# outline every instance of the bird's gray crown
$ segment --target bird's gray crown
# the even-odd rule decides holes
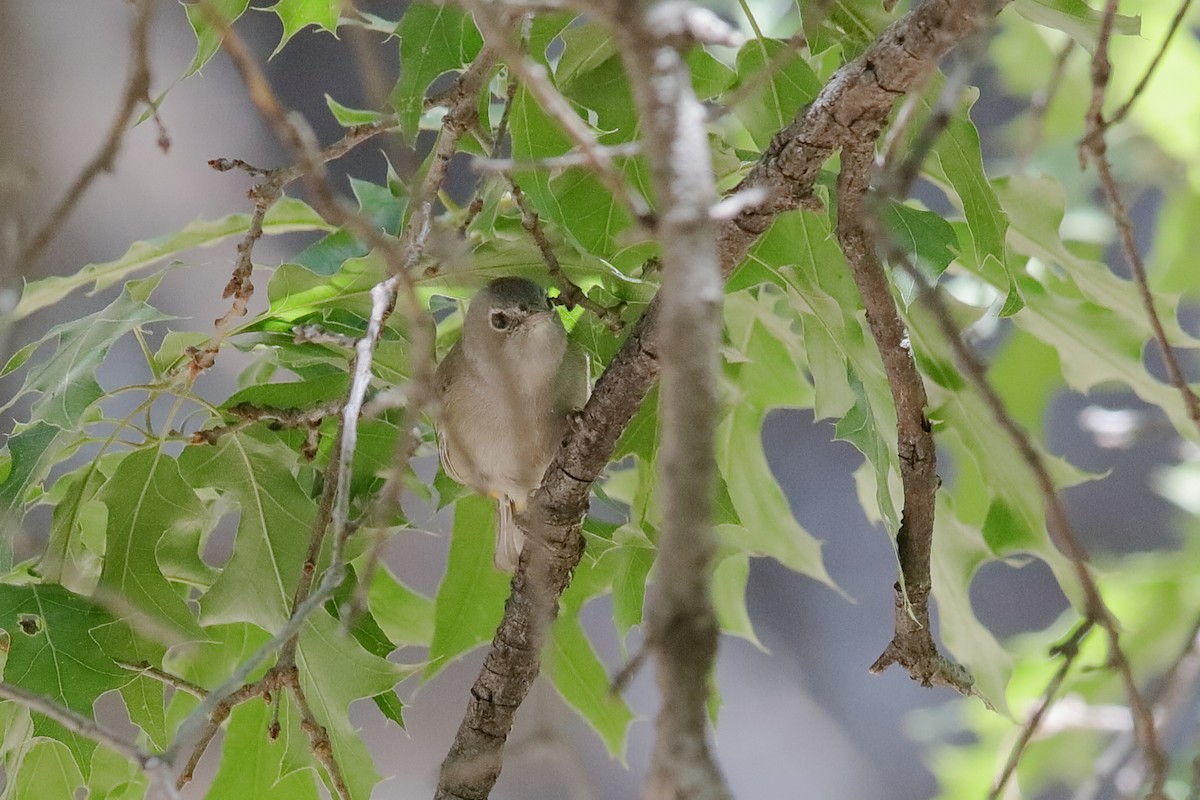
[[[491,281],[479,295],[489,308],[521,308],[528,311],[542,310],[548,307],[547,295],[542,288],[530,280],[519,277],[502,277]]]

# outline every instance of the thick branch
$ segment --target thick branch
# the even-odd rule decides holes
[[[528,548],[515,576],[505,615],[472,691],[468,708],[443,767],[436,798],[486,798],[499,772],[501,753],[515,713],[539,670],[539,648],[584,547],[581,529],[591,486],[611,457],[620,436],[659,375],[660,295],[653,300],[597,384],[575,430],[567,437],[534,495],[523,521],[537,545]],[[835,73],[813,103],[777,135],[737,191],[760,187],[768,192],[767,201],[719,224],[717,248],[722,274],[728,276],[778,214],[808,202],[821,166],[836,148],[872,140],[896,100],[915,85],[951,49],[974,29],[975,18],[985,10],[984,0],[928,0],[895,22],[859,57]]]

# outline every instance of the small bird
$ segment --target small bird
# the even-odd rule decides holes
[[[507,277],[493,280],[472,299],[464,320],[462,335],[438,366],[435,377],[441,408],[436,422],[441,462],[448,476],[498,501],[496,567],[507,572],[516,569],[524,539],[513,516],[524,509],[530,492],[538,486],[573,417],[585,404],[589,393],[588,356],[569,343],[561,321],[542,288],[525,278]]]

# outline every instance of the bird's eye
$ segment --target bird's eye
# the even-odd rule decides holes
[[[502,311],[492,311],[490,318],[490,325],[496,330],[501,331],[506,329],[509,327],[510,321],[507,315]]]

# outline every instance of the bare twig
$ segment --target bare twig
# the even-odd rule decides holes
[[[1174,721],[1192,706],[1186,699],[1194,693],[1197,681],[1200,677],[1200,618],[1194,624],[1179,653],[1165,672],[1149,699],[1155,711],[1156,729],[1169,735]],[[1073,795],[1072,800],[1093,800],[1107,783],[1120,775],[1137,751],[1138,741],[1130,730],[1115,737],[1108,748],[1096,759],[1093,774]],[[1132,783],[1141,782],[1135,779]]]
[[[1120,643],[1119,625],[1106,605],[1087,564],[1087,554],[1072,526],[1045,461],[1025,431],[1011,416],[986,374],[986,367],[964,340],[943,298],[929,283],[921,272],[902,254],[896,253],[897,260],[911,277],[950,346],[961,371],[975,384],[998,424],[1012,442],[1036,480],[1043,494],[1047,527],[1053,540],[1071,562],[1084,596],[1084,617],[1103,629],[1108,639],[1110,666],[1120,677],[1129,700],[1134,729],[1144,755],[1151,780],[1150,800],[1162,800],[1168,762],[1166,754],[1159,743],[1151,708],[1138,687],[1126,655]]]
[[[296,704],[301,716],[300,727],[309,737],[311,751],[327,772],[335,794],[341,800],[349,800],[351,794],[341,767],[334,756],[332,745],[327,729],[317,721],[300,683],[298,670],[294,666],[288,671],[286,681],[287,687]]]
[[[305,175],[307,168],[339,159],[364,142],[397,127],[398,122],[392,115],[373,122],[353,127],[340,139],[314,154],[308,154],[305,159],[287,167],[264,169],[251,165],[240,159],[212,159],[209,166],[220,172],[239,170],[263,179],[250,190],[249,195],[255,202],[255,207],[246,233],[238,244],[235,266],[229,281],[223,291],[223,298],[234,298],[230,309],[214,323],[214,336],[204,347],[188,347],[188,374],[192,379],[212,366],[234,322],[245,315],[254,287],[250,280],[253,268],[252,249],[263,234],[263,225],[267,212],[279,199],[288,185]]]
[[[1039,728],[1047,712],[1053,704],[1064,681],[1079,652],[1080,644],[1093,627],[1095,622],[1085,619],[1067,639],[1052,649],[1051,655],[1062,655],[1062,660],[1058,669],[1047,685],[1041,697],[1022,726],[1003,769],[997,778],[988,796],[988,800],[996,800],[1001,797],[1009,780],[1015,772],[1027,746]]]
[[[1103,124],[1105,128],[1115,125],[1125,118],[1134,104],[1144,91],[1155,73],[1170,44],[1180,27],[1193,0],[1182,0],[1179,7],[1168,28],[1160,47],[1142,77],[1131,92],[1128,98]]]
[[[580,306],[595,315],[614,334],[620,333],[624,327],[624,323],[620,316],[621,307],[607,308],[589,298],[583,290],[566,275],[541,225],[539,215],[532,209],[532,204],[516,182],[510,178],[510,188],[511,194],[521,214],[523,227],[530,233],[542,256],[551,277],[560,290],[560,297],[568,309]]]
[[[184,691],[202,699],[207,693],[205,689],[187,680],[158,668],[147,662],[129,663],[117,661],[120,666],[143,674],[175,689]]]
[[[1106,131],[1111,122],[1104,121],[1103,108],[1111,72],[1109,57],[1109,46],[1118,0],[1107,0],[1093,57],[1091,70],[1092,96],[1086,118],[1087,132],[1080,146],[1081,166],[1089,159],[1096,165],[1101,185],[1119,233],[1124,255],[1132,270],[1141,300],[1163,359],[1171,383],[1180,393],[1190,419],[1200,430],[1200,399],[1189,385],[1161,322],[1148,281],[1144,263],[1134,240],[1133,225],[1116,184],[1107,155]],[[1136,93],[1129,102],[1136,98]]]
[[[903,519],[895,538],[902,579],[895,585],[895,636],[869,670],[879,673],[899,662],[921,685],[946,685],[968,695],[973,693],[973,680],[964,668],[940,655],[933,639],[929,613],[929,598],[932,587],[930,564],[938,480],[936,452],[931,425],[924,411],[928,403],[924,384],[913,357],[907,331],[899,315],[888,280],[877,255],[875,228],[866,199],[873,153],[873,142],[842,148],[842,166],[838,181],[838,238],[865,307],[868,324],[880,354],[896,411],[899,461],[904,495]]]
[[[54,721],[70,731],[107,747],[129,759],[145,771],[150,771],[162,765],[162,757],[146,750],[99,725],[95,721],[40,695],[32,693],[5,681],[0,681],[0,698],[14,701]]]
[[[100,148],[80,172],[42,226],[31,238],[14,263],[28,265],[38,260],[55,237],[61,232],[63,225],[96,179],[103,173],[112,171],[125,134],[139,105],[143,102],[152,106],[150,95],[149,38],[153,13],[156,6],[155,0],[136,0],[132,3],[134,18],[130,33],[130,74],[115,114]],[[160,124],[160,146],[165,139]]]
[[[597,145],[590,154],[575,148],[561,155],[537,159],[521,160],[517,159],[492,157],[486,159],[477,158],[472,161],[473,168],[481,172],[509,173],[539,170],[555,171],[575,167],[588,167],[597,152],[605,154],[608,158],[632,157],[641,154],[641,145],[636,141],[610,145]]]

